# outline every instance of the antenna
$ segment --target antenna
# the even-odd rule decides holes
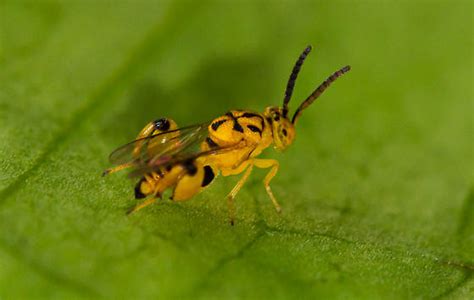
[[[297,77],[303,63],[305,59],[312,49],[312,45],[308,45],[304,51],[301,54],[296,62],[289,79],[287,85],[285,92],[285,96],[283,102],[283,117],[286,117],[288,113],[288,104],[291,98]]]
[[[341,76],[350,70],[352,68],[349,66],[345,66],[337,71],[327,78],[324,82],[320,84],[316,90],[299,106],[294,115],[292,119],[292,123],[294,124],[301,114],[303,110],[313,103],[331,84]]]

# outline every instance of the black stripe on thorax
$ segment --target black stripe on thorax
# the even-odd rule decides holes
[[[249,112],[246,112],[239,117],[239,118],[242,117],[247,118],[251,118],[256,117],[262,119],[262,116],[258,114]]]
[[[207,137],[206,140],[206,142],[210,148],[214,148],[218,147],[218,144],[213,140],[209,137]]]
[[[244,131],[242,127],[239,123],[237,119],[232,113],[233,112],[229,112],[225,114],[230,117],[231,117],[234,123],[233,128],[233,130],[238,132],[243,133]]]
[[[234,122],[233,130],[238,132],[243,133],[244,131],[242,127],[238,122],[236,119]]]
[[[211,128],[215,131],[224,123],[227,121],[229,120],[227,120],[223,119],[225,120],[220,120],[215,122],[211,124]]]
[[[256,126],[252,125],[247,125],[247,128],[251,130],[252,132],[256,132],[259,133],[260,136],[262,136],[262,130]]]
[[[262,130],[261,130],[262,132],[265,127],[265,124],[264,119],[260,114],[248,112],[246,112],[241,116],[238,118],[259,118],[261,122],[261,126]]]

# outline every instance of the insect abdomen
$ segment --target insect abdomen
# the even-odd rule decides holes
[[[201,162],[197,161],[193,161],[191,162],[186,162],[184,165],[186,175],[180,177],[176,184],[176,186],[174,187],[172,199],[176,201],[183,201],[188,199],[192,197],[196,194],[200,192],[203,188],[207,186],[212,182],[215,177],[215,173],[213,169],[208,165],[204,166]]]
[[[208,165],[204,166],[201,162],[195,161],[188,161],[181,164],[177,164],[164,171],[160,171],[159,175],[154,172],[147,174],[139,180],[135,188],[135,199],[141,199],[153,194],[155,197],[159,197],[169,188],[173,188],[171,199],[175,201],[183,201],[192,197],[210,184],[215,177],[215,171]]]

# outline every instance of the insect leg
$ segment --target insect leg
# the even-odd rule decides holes
[[[157,200],[158,199],[154,196],[150,198],[135,206],[129,210],[128,209],[127,215],[138,211],[145,207],[150,205],[156,202]]]
[[[133,163],[124,163],[126,164],[119,165],[115,167],[107,169],[102,173],[102,176],[105,176],[109,174],[117,172],[130,167],[133,166]]]
[[[227,198],[229,214],[230,224],[234,226],[234,216],[235,214],[234,199],[237,194],[245,183],[251,173],[253,166],[251,163],[246,163],[249,164],[244,174],[228,195]]]
[[[253,163],[256,167],[265,169],[266,168],[271,168],[271,169],[264,179],[264,185],[267,192],[277,212],[279,213],[281,212],[281,208],[279,204],[273,194],[269,184],[270,184],[271,179],[275,176],[279,168],[279,165],[278,161],[271,159],[253,159]]]

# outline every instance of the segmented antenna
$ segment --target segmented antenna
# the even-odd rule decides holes
[[[306,57],[310,52],[312,50],[312,46],[310,45],[309,44],[299,57],[294,66],[286,87],[284,100],[283,101],[283,117],[286,117],[288,113],[288,104],[291,98],[297,77],[303,63]]]
[[[349,66],[345,66],[331,75],[321,84],[318,87],[298,108],[295,113],[292,119],[292,123],[294,124],[301,114],[303,110],[313,103],[335,80],[350,70],[352,68]]]

